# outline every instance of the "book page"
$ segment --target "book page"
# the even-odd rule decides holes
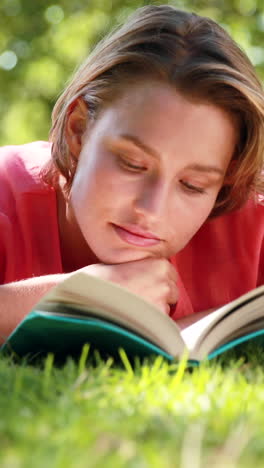
[[[59,284],[49,292],[44,297],[34,308],[34,310],[45,310],[52,311],[52,304],[65,304],[75,309],[77,314],[80,311],[87,315],[91,314],[114,322],[138,333],[160,347],[173,356],[180,356],[185,346],[181,336],[180,330],[174,321],[159,309],[150,303],[126,289],[114,283],[100,279],[83,272],[78,272]],[[67,310],[65,307],[65,313],[67,316]]]
[[[181,332],[182,337],[188,349],[192,352],[197,346],[197,345],[203,338],[215,325],[222,318],[223,314],[222,308],[216,310],[212,312],[208,315],[200,319],[196,322],[187,327],[183,330]],[[223,306],[226,307],[228,306]]]
[[[228,341],[231,337],[241,336],[240,329],[246,326],[252,331],[259,328],[259,324],[255,321],[259,318],[263,316],[264,300],[264,286],[258,288],[253,290],[219,309],[183,330],[182,335],[189,349],[197,358],[201,358],[220,345]],[[250,327],[250,322],[253,325]]]

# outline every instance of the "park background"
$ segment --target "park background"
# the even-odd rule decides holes
[[[86,346],[77,363],[69,358],[64,366],[56,366],[52,353],[34,366],[30,359],[18,361],[0,355],[0,468],[256,468],[264,468],[264,348],[253,343],[251,348],[243,349],[243,353],[224,355],[222,360],[205,362],[199,367],[188,369],[186,359],[170,364],[158,357],[155,361],[134,362],[132,366],[125,354],[120,354],[120,363],[115,363],[110,357],[105,363],[98,354],[90,355]],[[136,0],[64,0],[57,3],[47,0],[0,0],[0,144],[13,144],[48,138],[51,111],[54,103],[75,69],[89,53],[95,43],[116,24],[122,21],[137,7],[151,2]],[[264,0],[178,0],[167,3],[211,17],[223,25],[248,54],[256,67],[260,78],[264,80]]]
[[[124,21],[135,8],[151,3],[157,4],[166,3],[213,18],[224,27],[247,53],[255,66],[260,78],[264,81],[264,0],[174,0],[167,2],[132,0],[63,0],[56,3],[51,0],[1,0],[0,7],[0,145],[11,144],[19,144],[35,140],[47,140],[51,123],[51,112],[56,100],[77,67],[90,52],[97,41],[117,24]]]

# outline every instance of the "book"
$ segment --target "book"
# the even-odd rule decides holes
[[[15,353],[21,357],[32,353],[51,352],[67,355],[73,355],[80,352],[86,342],[104,354],[115,355],[121,346],[129,356],[147,356],[153,354],[159,354],[170,360],[179,359],[188,349],[188,356],[190,361],[200,361],[206,358],[210,359],[246,341],[259,338],[264,334],[264,286],[259,287],[214,311],[181,331],[174,321],[155,306],[124,288],[114,283],[91,276],[83,272],[79,272],[72,275],[49,291],[8,337],[1,350]]]

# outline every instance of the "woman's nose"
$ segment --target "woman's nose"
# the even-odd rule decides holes
[[[134,205],[135,211],[146,215],[159,218],[165,213],[168,206],[168,186],[165,182],[156,180],[157,181],[152,181],[147,184],[144,184],[141,188],[140,193],[137,194]]]

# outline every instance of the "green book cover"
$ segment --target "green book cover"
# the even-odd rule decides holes
[[[132,357],[136,356],[143,357],[151,355],[161,355],[171,362],[174,358],[159,347],[140,336],[128,330],[113,323],[92,317],[78,318],[64,316],[52,315],[39,311],[33,311],[23,320],[10,336],[1,349],[2,352],[14,353],[19,356],[34,355],[38,355],[42,353],[52,352],[60,356],[68,356],[66,355],[78,356],[80,353],[84,344],[89,343],[93,348],[98,350],[105,355],[117,356],[119,347],[126,351],[127,355]],[[253,333],[249,333],[231,341],[217,348],[206,357],[208,360],[214,358],[232,348],[243,345],[245,342],[255,340],[264,345],[264,328]]]
[[[153,354],[160,354],[170,360],[174,359],[168,353],[141,337],[113,323],[92,317],[81,318],[53,315],[48,315],[44,312],[38,311],[33,311],[19,324],[2,347],[2,352],[13,352],[20,356],[37,353],[53,352],[60,355],[76,355],[80,353],[84,344],[89,343],[93,348],[110,355],[117,355],[118,349],[124,348],[128,355],[136,355],[141,357]]]

